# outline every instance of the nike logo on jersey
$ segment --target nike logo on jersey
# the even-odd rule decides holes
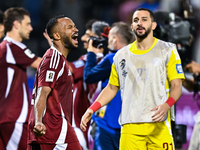
[[[46,77],[45,81],[48,82],[53,82],[54,76],[55,76],[55,72],[53,71],[47,70]]]

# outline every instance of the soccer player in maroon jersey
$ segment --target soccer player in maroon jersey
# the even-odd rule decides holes
[[[26,71],[27,65],[37,69],[41,59],[31,52],[22,42],[22,40],[27,40],[32,30],[31,22],[29,13],[23,8],[14,7],[6,10],[5,13],[4,24],[5,26],[6,36],[0,45],[0,53],[3,55],[0,59],[0,95],[0,149],[3,150],[7,149],[12,150],[26,150],[27,146],[27,129],[28,119],[30,111],[30,100],[28,92],[28,87]]]
[[[46,27],[48,35],[52,40],[53,45],[50,47],[44,55],[38,68],[36,75],[34,88],[33,92],[32,107],[30,116],[29,120],[28,139],[28,149],[31,150],[57,149],[68,150],[82,150],[76,135],[71,125],[72,121],[72,115],[73,93],[72,87],[73,83],[72,75],[66,58],[69,52],[72,48],[76,48],[78,45],[77,36],[78,38],[78,30],[72,20],[69,18],[61,15],[53,18],[48,22]]]
[[[69,63],[70,70],[72,74],[73,78],[73,106],[73,116],[72,114],[73,119],[72,126],[74,129],[83,150],[88,150],[88,147],[90,147],[89,142],[90,137],[88,137],[88,134],[89,126],[87,127],[86,132],[83,132],[80,128],[81,117],[93,101],[94,96],[98,93],[96,90],[98,84],[86,84],[83,79],[83,71],[87,58],[87,54],[86,54],[82,56],[77,60]],[[81,39],[84,44],[84,49],[88,49],[88,41],[89,37],[94,36],[99,36],[95,31],[95,34],[92,30],[92,24],[98,20],[93,19],[89,20],[86,24],[86,29],[85,33],[81,38]],[[104,27],[109,25],[103,23],[99,23],[99,25],[95,27],[96,31],[103,32]],[[51,44],[52,46],[52,42],[45,30],[43,34],[44,36],[47,40],[50,46]],[[103,49],[102,51],[97,53],[97,62],[99,62],[103,57]],[[100,91],[102,89],[99,89],[99,93]]]

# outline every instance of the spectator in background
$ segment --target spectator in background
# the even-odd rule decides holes
[[[183,81],[183,85],[188,91],[192,91],[194,92],[194,96],[193,97],[197,104],[199,108],[199,110],[195,116],[194,117],[195,124],[193,129],[192,134],[189,145],[188,150],[200,150],[200,109],[199,91],[200,89],[199,89],[200,65],[200,58],[199,60],[200,52],[200,27],[200,4],[198,0],[193,0],[189,2],[191,2],[192,6],[188,7],[193,10],[196,18],[195,17],[196,25],[195,32],[197,36],[194,39],[194,50],[192,51],[193,53],[193,59],[196,61],[193,61],[186,65],[185,70],[189,70],[189,72],[193,73],[193,77],[195,78],[187,78]],[[189,49],[190,54],[191,53],[191,49]],[[184,2],[188,2],[190,1],[186,1]],[[190,16],[188,17],[192,17],[194,16]],[[191,13],[190,11],[188,14],[188,16],[190,12]]]
[[[95,35],[92,31],[92,24],[96,21],[98,21],[96,19],[92,19],[88,21],[85,26],[86,30],[84,35],[81,37],[81,41],[83,42],[83,46],[86,51],[88,47],[88,38]]]
[[[89,84],[93,83],[97,83],[102,80],[102,90],[107,85],[111,70],[111,66],[113,62],[113,58],[118,50],[132,42],[133,42],[134,38],[134,34],[131,30],[130,26],[123,22],[118,22],[113,24],[108,36],[108,43],[109,53],[104,57],[102,61],[97,64],[95,51],[97,51],[96,48],[91,46],[91,41],[88,50],[88,55],[86,63],[84,70],[84,78],[85,82]],[[120,91],[118,91],[117,95],[113,98],[111,102],[110,102],[99,111],[93,119],[96,124],[97,124],[94,142],[95,142],[94,146],[94,150],[99,150],[97,149],[105,150],[109,149],[110,150],[119,150],[120,128],[121,128],[118,122],[119,115],[121,111],[121,98]]]
[[[182,2],[184,1],[180,0],[175,0],[177,1],[171,0],[166,0],[168,1],[164,0],[160,0],[160,10],[168,12],[172,12],[176,14],[183,15],[181,14],[180,13],[182,8],[181,3]]]
[[[41,59],[34,54],[21,42],[24,40],[28,40],[30,34],[32,30],[31,22],[29,13],[23,8],[16,7],[12,7],[5,11],[4,22],[6,36],[0,45],[0,52],[2,56],[0,59],[0,71],[1,69],[0,77],[1,81],[0,88],[0,149],[17,150],[26,150],[27,144],[27,127],[30,109],[30,100],[28,92],[26,69],[29,65],[30,67],[37,68],[39,64]]]
[[[72,91],[73,81],[71,72],[66,58],[70,50],[78,46],[77,36],[78,38],[78,30],[73,22],[70,18],[61,15],[53,18],[49,20],[46,27],[48,35],[52,40],[52,46],[47,51],[44,55],[36,73],[35,82],[33,93],[32,106],[31,112],[29,120],[28,141],[29,144],[28,147],[29,150],[54,150],[52,149],[73,150],[71,149],[82,150],[78,140],[76,135],[71,125],[72,123],[72,113],[73,95]]]
[[[199,137],[200,133],[200,111],[199,110],[195,116],[194,118],[195,122],[195,123],[192,134],[190,141],[188,150],[200,150],[200,135]],[[187,69],[192,73],[197,76],[199,76],[200,74],[200,65],[194,61],[192,61],[192,62],[186,65],[185,69]],[[197,82],[199,84],[198,78],[196,81],[194,79],[190,79],[186,78],[183,82],[183,86],[189,91],[194,91],[194,84],[197,84],[194,82]],[[199,108],[200,109],[200,104],[199,96],[195,96],[197,95],[194,96],[198,98],[194,100],[198,101],[197,102],[197,104]],[[196,92],[193,94],[199,94],[199,89],[200,91],[199,87]],[[198,88],[199,86],[200,85],[196,85]]]

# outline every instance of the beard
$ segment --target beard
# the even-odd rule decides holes
[[[134,30],[135,35],[137,36],[139,39],[145,39],[149,34],[151,32],[151,26],[147,30],[145,30],[145,33],[140,35],[140,34],[137,33],[137,29],[136,30]],[[138,28],[139,28],[139,27]],[[145,28],[144,29],[145,29]]]
[[[23,41],[24,40],[28,40],[29,39],[29,35],[24,34],[26,33],[20,32],[19,33],[19,34]]]
[[[64,47],[70,50],[73,49],[78,48],[74,46],[70,40],[69,37],[64,34],[62,35],[63,39]]]

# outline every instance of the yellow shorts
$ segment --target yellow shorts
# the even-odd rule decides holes
[[[155,123],[148,123],[130,124],[126,124],[122,126],[120,142],[120,150],[166,150],[175,150],[174,147],[173,138],[171,132],[171,126],[168,121],[167,119],[165,122]]]

